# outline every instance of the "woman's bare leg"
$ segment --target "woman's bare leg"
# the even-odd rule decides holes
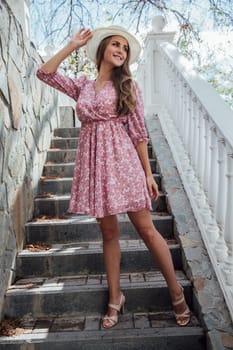
[[[102,233],[103,241],[103,250],[105,266],[106,271],[109,290],[109,303],[114,304],[118,304],[119,302],[121,290],[120,289],[120,256],[119,233],[119,227],[117,218],[116,214],[111,216],[109,216],[102,218],[98,218],[98,222]],[[109,307],[108,312],[108,316],[112,316],[117,315],[117,311]]]
[[[144,209],[138,212],[129,212],[128,215],[131,221],[135,227],[154,258],[157,262],[166,281],[168,286],[171,298],[173,303],[178,301],[181,297],[182,291],[180,286],[177,281],[172,259],[171,256],[170,251],[165,240],[156,229],[153,224],[149,210]],[[178,315],[182,313],[187,309],[187,305],[184,301],[175,307],[175,311]]]

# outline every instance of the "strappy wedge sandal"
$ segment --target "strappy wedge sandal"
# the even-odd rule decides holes
[[[181,287],[181,294],[182,294],[180,298],[176,301],[172,303],[173,307],[175,307],[184,303],[186,304],[186,308],[184,312],[180,313],[177,313],[174,311],[175,316],[177,324],[180,326],[185,326],[190,322],[191,314],[190,310],[185,300],[184,295],[183,287]]]
[[[113,316],[108,316],[108,314],[106,314],[103,319],[102,326],[103,324],[103,328],[109,329],[116,325],[118,322],[118,314]],[[113,309],[117,311],[118,312],[124,313],[125,297],[123,293],[121,293],[120,298],[119,304],[113,304],[109,303],[108,306],[108,307]],[[108,326],[107,324],[108,322]]]

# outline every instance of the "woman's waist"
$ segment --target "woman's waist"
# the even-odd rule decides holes
[[[99,118],[97,119],[91,119],[81,120],[81,125],[86,125],[100,123],[100,124],[105,123],[121,123],[125,124],[127,120],[127,117],[125,116],[121,116],[123,117],[114,117],[106,119],[102,118],[104,119]]]

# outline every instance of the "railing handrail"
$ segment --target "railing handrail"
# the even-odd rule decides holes
[[[193,66],[185,57],[181,55],[180,51],[173,45],[167,42],[161,42],[159,45],[164,51],[173,63],[174,65],[190,87],[208,114],[215,123],[223,135],[233,148],[233,111],[223,99],[217,92],[201,75],[202,74],[196,72]]]

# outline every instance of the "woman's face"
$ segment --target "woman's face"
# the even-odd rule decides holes
[[[129,48],[128,43],[126,39],[120,36],[112,36],[105,50],[103,60],[104,62],[109,64],[113,66],[114,67],[119,67],[123,65],[127,57]]]

